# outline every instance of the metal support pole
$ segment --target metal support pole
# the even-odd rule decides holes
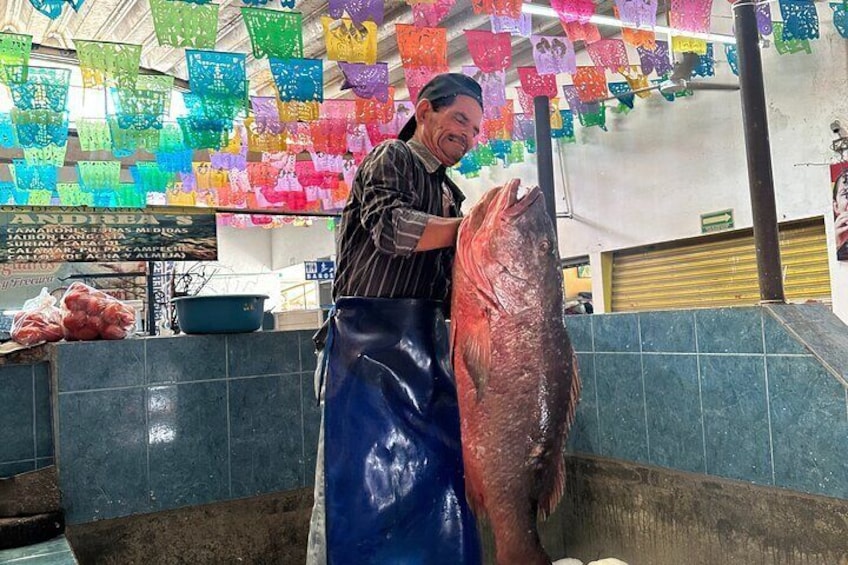
[[[544,196],[547,210],[553,224],[555,235],[558,235],[556,213],[555,187],[554,178],[549,98],[544,96],[534,97],[535,132],[536,142],[537,170],[539,185]]]
[[[733,7],[735,36],[737,44],[739,77],[748,173],[761,302],[785,302],[782,276],[769,136],[759,41],[754,3],[749,0],[736,0]]]
[[[156,336],[156,330],[155,296],[154,283],[155,267],[153,261],[147,261],[147,275],[146,279],[147,287],[147,328],[149,336]]]

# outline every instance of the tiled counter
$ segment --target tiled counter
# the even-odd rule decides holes
[[[56,451],[66,519],[69,524],[157,511],[303,487],[312,484],[319,419],[312,384],[315,361],[309,332],[262,332],[224,336],[185,336],[106,342],[60,343],[55,350],[53,377],[57,427]]]
[[[51,372],[46,363],[0,367],[0,474],[7,475],[50,464],[55,451],[67,523],[73,524],[254,496],[312,485],[319,421],[312,383],[315,360],[309,331],[137,339],[118,342],[61,343],[54,347]],[[584,389],[568,451],[693,472],[848,500],[848,391],[831,367],[847,366],[838,355],[848,356],[848,329],[837,320],[831,324],[833,359],[830,363],[763,307],[580,316],[566,318],[579,360]],[[827,326],[827,311],[796,309],[795,313],[815,328]],[[51,397],[56,433],[51,435]]]
[[[53,440],[51,418],[49,383],[49,365],[45,363],[19,365],[0,365],[0,478],[44,467],[53,463]]]
[[[840,377],[825,369],[827,355],[848,355],[848,348],[816,355],[825,341],[840,343],[848,339],[848,329],[824,307],[788,306],[570,316],[566,320],[582,372],[583,392],[568,450],[779,487],[848,500],[848,388]],[[817,329],[828,325],[827,331],[807,341],[808,347],[778,320],[783,310],[798,321],[815,320]]]

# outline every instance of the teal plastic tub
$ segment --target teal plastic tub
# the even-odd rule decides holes
[[[238,295],[223,295],[180,297],[172,300],[176,308],[180,329],[186,334],[248,333],[258,330],[262,324],[264,312],[264,301],[270,297],[266,295],[250,294],[240,294]]]

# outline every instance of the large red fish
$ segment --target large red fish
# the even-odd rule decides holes
[[[498,565],[531,565],[552,563],[538,539],[537,517],[547,518],[557,505],[564,490],[563,446],[573,419],[580,391],[576,362],[563,319],[563,279],[554,231],[541,191],[534,187],[521,197],[517,180],[491,192],[473,208],[460,224],[454,265],[451,326],[452,355],[458,390],[467,498],[477,517],[486,516],[493,529]]]

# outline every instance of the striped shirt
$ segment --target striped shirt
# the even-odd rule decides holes
[[[357,172],[341,219],[333,297],[358,296],[392,298],[417,298],[443,300],[449,307],[450,279],[454,250],[449,248],[420,252],[414,252],[430,216],[459,217],[464,196],[457,186],[446,176],[444,167],[424,145],[415,140],[407,142],[389,140],[379,145],[364,159]]]

